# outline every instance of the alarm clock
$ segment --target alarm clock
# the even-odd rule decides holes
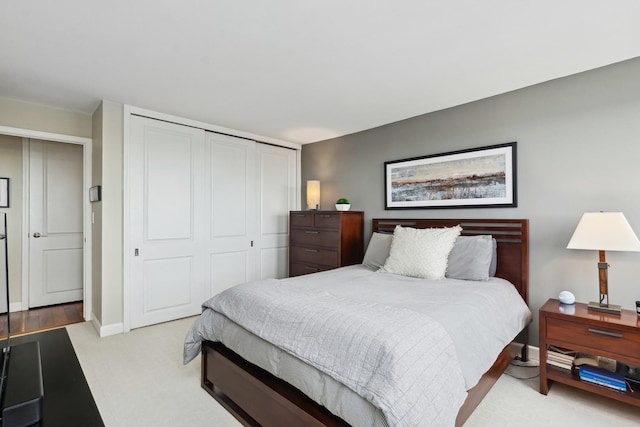
[[[575,302],[575,298],[574,294],[569,291],[561,291],[558,296],[559,301],[563,304],[574,304]]]

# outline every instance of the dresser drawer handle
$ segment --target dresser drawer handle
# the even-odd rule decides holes
[[[317,231],[310,231],[308,230],[304,232],[307,234],[319,234],[319,232]]]
[[[588,328],[588,331],[594,333],[602,335],[604,335],[616,338],[622,338],[624,334],[597,329],[592,328]]]
[[[305,269],[308,270],[314,271],[318,271],[318,268],[316,267],[305,266]]]
[[[305,248],[304,250],[307,252],[319,253],[317,252],[320,252],[316,249],[309,249]]]
[[[320,215],[320,217],[325,218],[330,218],[334,215],[326,214],[324,215]]]
[[[299,217],[304,217],[307,215],[305,214],[297,214],[294,216]]]

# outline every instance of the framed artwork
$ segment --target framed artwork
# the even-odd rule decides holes
[[[517,207],[516,166],[516,142],[501,144],[401,160],[385,162],[385,209],[458,208]]]
[[[10,179],[8,178],[0,178],[0,208],[8,208],[10,207],[9,198],[9,183]]]

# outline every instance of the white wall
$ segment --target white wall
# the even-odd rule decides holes
[[[530,305],[536,320],[531,329],[532,342],[537,343],[537,309],[549,298],[566,289],[574,292],[579,301],[596,300],[598,295],[597,252],[568,250],[566,246],[582,213],[588,211],[623,211],[636,233],[640,236],[640,192],[638,184],[638,161],[640,154],[640,59],[635,59],[472,103],[406,120],[344,137],[302,146],[302,180],[320,179],[322,187],[322,208],[331,208],[338,197],[349,197],[353,209],[365,211],[367,220],[376,217],[487,217],[530,219]],[[384,179],[383,162],[512,141],[518,141],[518,208],[389,211],[384,209]],[[634,310],[634,300],[640,300],[640,253],[624,253],[608,252],[610,302]]]
[[[123,316],[123,154],[123,105],[104,100],[93,115],[93,185],[101,185],[101,202],[91,203],[94,216],[93,233],[93,264],[94,268],[92,281],[93,291],[93,311],[100,326],[105,326],[116,332],[122,328]]]
[[[91,137],[92,132],[91,115],[79,112],[10,99],[0,97],[0,125],[5,126],[68,135],[86,137]]]

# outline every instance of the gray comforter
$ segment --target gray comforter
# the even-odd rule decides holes
[[[226,318],[342,383],[380,409],[390,426],[435,425],[453,425],[458,410],[466,395],[465,390],[473,386],[502,349],[529,320],[530,313],[511,285],[499,279],[488,282],[470,282],[451,280],[426,282],[422,280],[372,272],[365,267],[355,266],[292,279],[260,281],[231,288],[206,302],[205,309],[216,316]],[[189,332],[185,344],[185,363],[199,353],[201,339],[220,340],[223,333],[205,322],[197,321]],[[456,308],[470,308],[463,317]]]

